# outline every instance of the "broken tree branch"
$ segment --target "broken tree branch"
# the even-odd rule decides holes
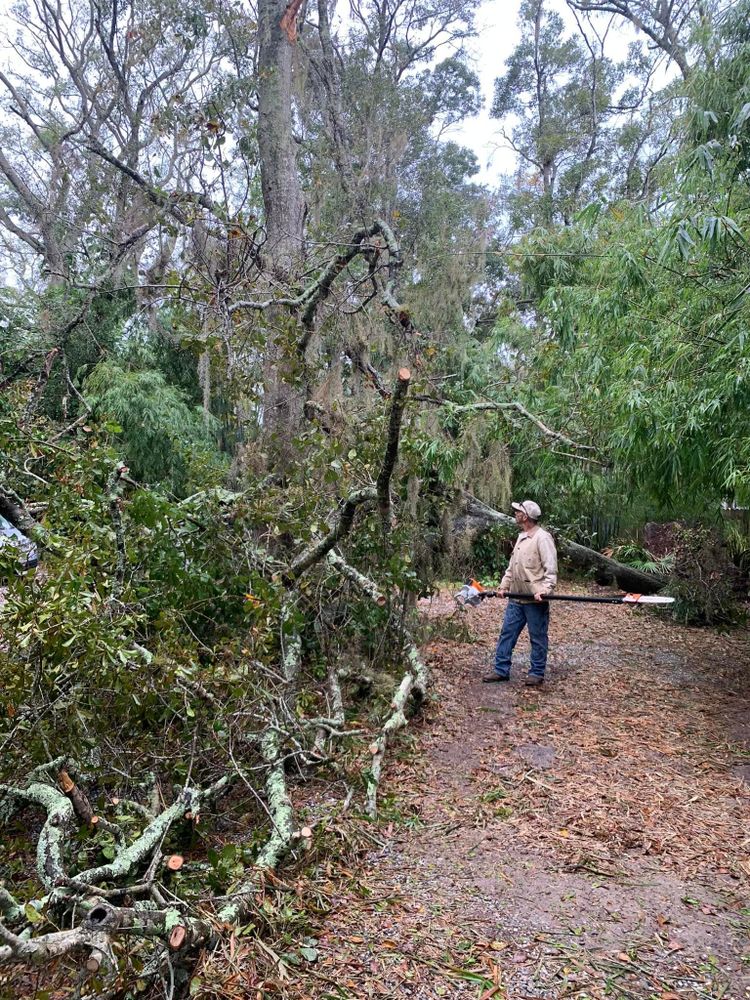
[[[390,737],[397,731],[407,725],[406,708],[411,696],[420,705],[426,694],[429,683],[429,672],[407,627],[402,623],[399,629],[404,645],[408,668],[404,674],[391,702],[391,713],[383,725],[380,734],[370,747],[372,762],[366,775],[367,791],[366,807],[369,815],[375,817],[377,813],[377,795],[381,777],[384,757]],[[386,602],[374,581],[351,566],[340,556],[334,553],[328,557],[330,565],[353,583],[367,596],[380,606]]]
[[[284,575],[284,579],[290,584],[308,569],[323,559],[339,540],[347,535],[351,529],[358,506],[377,500],[377,491],[375,487],[366,487],[352,493],[341,505],[339,517],[324,538],[310,546],[293,561]]]
[[[84,823],[91,824],[94,817],[94,813],[87,796],[76,784],[65,769],[62,769],[57,776],[58,784],[63,792],[71,802],[76,814]]]
[[[218,919],[223,923],[234,925],[240,922],[255,902],[255,897],[262,887],[265,874],[275,869],[291,844],[293,832],[293,809],[286,782],[280,732],[275,727],[268,727],[261,740],[261,755],[268,769],[266,777],[266,799],[272,823],[272,832],[257,857],[251,874],[232,894],[228,901],[218,914]]]
[[[47,818],[40,832],[37,843],[37,872],[42,883],[49,892],[67,881],[67,871],[64,858],[64,848],[74,821],[74,810],[71,801],[57,789],[40,782],[33,782],[24,788],[0,784],[0,796],[8,796],[22,802],[39,806],[47,813]]]
[[[387,602],[387,598],[380,591],[375,582],[352,566],[332,549],[327,556],[327,560],[330,566],[351,582],[374,603],[382,608]]]
[[[451,412],[457,415],[476,412],[515,411],[535,425],[542,433],[546,437],[565,444],[570,447],[581,451],[596,452],[596,447],[577,442],[566,435],[547,426],[543,421],[528,410],[524,405],[517,401],[507,402],[480,402],[453,407]]]
[[[394,733],[408,724],[405,711],[408,700],[416,683],[416,676],[410,669],[404,675],[391,703],[391,713],[385,722],[378,737],[370,746],[372,757],[371,765],[366,775],[367,791],[366,809],[369,815],[374,818],[377,814],[377,797],[382,770],[383,762],[389,739]]]
[[[392,396],[388,424],[388,433],[385,451],[380,471],[376,483],[378,507],[384,532],[387,536],[390,532],[390,516],[391,512],[390,483],[398,456],[401,423],[411,376],[409,369],[401,368],[398,373],[397,382]]]
[[[187,817],[200,814],[203,804],[217,795],[227,787],[232,779],[228,776],[224,776],[212,785],[203,790],[187,787],[180,792],[174,803],[158,815],[128,848],[118,853],[112,862],[81,872],[65,881],[68,886],[81,890],[90,892],[102,882],[116,882],[129,876],[136,867],[157,849],[173,824],[177,821]]]

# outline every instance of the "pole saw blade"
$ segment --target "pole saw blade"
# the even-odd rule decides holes
[[[626,594],[622,599],[622,603],[633,603],[655,605],[668,605],[675,602],[675,598],[666,596],[656,595],[648,595]]]

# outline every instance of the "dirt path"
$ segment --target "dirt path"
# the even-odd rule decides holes
[[[550,681],[542,691],[522,687],[528,648],[520,642],[511,685],[481,685],[480,678],[490,663],[501,608],[496,601],[470,612],[472,643],[436,641],[424,648],[435,673],[437,699],[419,727],[387,771],[383,811],[392,823],[360,869],[348,873],[318,937],[319,956],[304,993],[318,999],[375,997],[570,998],[744,998],[750,996],[750,649],[746,635],[728,637],[677,627],[649,611],[606,606],[557,605],[552,612]],[[453,614],[451,600],[441,597],[424,610],[433,618]]]

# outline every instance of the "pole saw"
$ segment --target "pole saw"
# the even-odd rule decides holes
[[[644,595],[631,593],[612,596],[550,594],[543,597],[543,601],[562,601],[586,603],[613,604],[619,604],[668,605],[674,603],[675,598],[658,595]],[[484,599],[499,597],[528,600],[534,595],[509,592],[501,596],[497,590],[484,588],[479,581],[472,579],[465,583],[461,589],[454,597],[458,604],[464,606],[478,606]]]

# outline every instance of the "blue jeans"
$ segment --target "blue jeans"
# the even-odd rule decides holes
[[[512,652],[523,628],[527,626],[531,645],[531,658],[530,674],[543,677],[545,673],[548,649],[549,602],[536,602],[532,604],[522,604],[509,600],[505,613],[501,632],[497,643],[495,659],[495,671],[499,676],[508,677],[510,673]]]

